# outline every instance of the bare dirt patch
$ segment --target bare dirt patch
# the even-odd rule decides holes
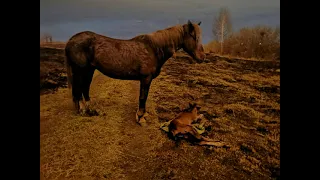
[[[62,87],[66,87],[67,85],[67,77],[65,68],[64,63],[64,51],[63,49],[59,49],[44,47],[40,47],[40,94],[43,94],[53,92],[57,90],[57,88]]]

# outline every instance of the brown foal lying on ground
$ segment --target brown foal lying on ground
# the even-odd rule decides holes
[[[200,108],[196,103],[193,104],[189,103],[189,107],[179,114],[175,119],[170,122],[169,128],[169,132],[175,139],[178,137],[182,137],[189,140],[197,141],[198,146],[199,145],[210,145],[219,146],[217,143],[219,142],[213,142],[214,140],[204,137],[201,135],[192,127],[192,123],[202,119],[203,122],[203,114],[198,114],[198,112]]]

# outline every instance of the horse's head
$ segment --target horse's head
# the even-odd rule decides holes
[[[182,47],[184,51],[188,53],[190,56],[198,62],[202,62],[205,58],[205,55],[202,43],[202,36],[200,26],[201,22],[197,23],[197,24],[189,22],[191,21],[189,20],[188,19],[188,23],[184,25],[183,26],[184,32],[183,43]]]

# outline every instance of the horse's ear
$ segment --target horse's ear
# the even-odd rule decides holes
[[[201,22],[201,21],[197,24],[200,26]]]
[[[190,20],[188,20],[188,26],[189,32],[192,32],[194,29],[194,27]]]

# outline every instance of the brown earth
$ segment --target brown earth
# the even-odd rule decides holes
[[[170,59],[164,66],[160,75],[152,84],[147,103],[148,117],[148,126],[141,127],[135,123],[135,114],[138,105],[139,83],[135,81],[128,81],[112,79],[96,72],[91,87],[91,95],[93,105],[101,115],[93,117],[81,117],[73,114],[70,92],[65,86],[66,82],[65,73],[63,65],[63,50],[40,47],[40,179],[137,179],[141,180],[158,179],[274,179],[280,177],[280,85],[279,62],[242,60],[223,58],[208,54],[209,61],[199,64],[189,64],[189,56],[179,53],[176,59]],[[172,119],[189,102],[197,102],[202,106],[201,110],[208,122],[206,126],[206,135],[216,140],[220,140],[231,146],[230,148],[219,148],[195,146],[187,142],[176,143],[171,140],[159,129],[160,123]],[[42,85],[49,81],[54,87]],[[52,89],[54,93],[48,93],[48,89]]]
[[[58,49],[46,47],[40,47],[40,94],[51,92],[57,90],[57,88],[62,87],[66,87],[67,78],[66,71],[64,65],[64,50],[62,49]]]

